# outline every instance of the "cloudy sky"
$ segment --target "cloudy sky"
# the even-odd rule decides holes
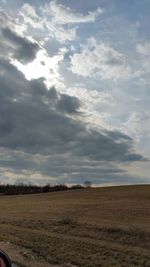
[[[41,184],[52,183],[50,184],[62,183],[71,184],[82,183],[86,180],[90,180],[95,185],[129,184],[150,183],[150,169],[149,165],[150,153],[150,27],[150,0],[94,0],[90,1],[84,0],[27,0],[0,0],[0,183],[20,183],[18,182]]]

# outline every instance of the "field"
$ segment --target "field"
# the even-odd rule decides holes
[[[118,267],[140,266],[150,267],[150,185],[140,185],[138,186],[124,186],[118,187],[96,188],[50,193],[30,195],[6,196],[0,196],[0,248],[5,250],[11,256],[12,260],[21,266],[36,267],[50,266],[65,267],[73,267],[77,266],[88,267],[113,266]]]

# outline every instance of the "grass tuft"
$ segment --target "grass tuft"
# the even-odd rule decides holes
[[[59,217],[58,223],[61,225],[66,225],[75,226],[77,224],[76,220],[69,216],[64,216],[60,218]]]

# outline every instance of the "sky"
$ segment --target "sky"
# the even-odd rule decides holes
[[[95,186],[137,184],[150,184],[150,130],[150,18],[149,14],[150,6],[150,0],[94,0],[90,1],[84,0],[54,0],[48,1],[36,0],[0,0],[0,184],[7,183],[15,184],[19,183],[43,185],[48,184],[82,184],[88,180]]]

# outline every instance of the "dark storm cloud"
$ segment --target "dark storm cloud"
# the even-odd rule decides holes
[[[110,163],[106,165],[106,163],[104,162],[97,165],[97,162],[92,161],[88,160],[82,159],[82,161],[76,157],[69,158],[66,156],[61,155],[51,156],[46,157],[43,155],[33,155],[25,153],[18,151],[13,151],[9,149],[0,154],[4,156],[0,158],[0,166],[9,169],[13,169],[13,173],[19,173],[22,171],[31,171],[35,172],[40,173],[44,176],[51,176],[57,178],[65,175],[67,179],[72,175],[82,175],[88,177],[93,176],[100,177],[108,174],[109,175],[111,174],[114,175],[123,173],[127,172],[125,170],[118,168]]]
[[[20,72],[12,65],[6,60],[0,57],[0,72],[1,70],[0,77],[0,99],[1,103],[6,99],[12,101],[16,98],[14,97],[19,97],[24,94],[23,93],[28,91],[28,84],[24,77],[24,75]]]
[[[104,183],[104,177],[107,179],[114,179],[115,181],[119,180],[119,176],[126,175],[126,171],[117,167],[111,163],[105,162],[99,162],[99,164],[95,161],[88,160],[83,158],[82,160],[76,157],[68,157],[64,155],[60,156],[61,155],[52,156],[36,155],[27,154],[20,151],[14,151],[9,149],[5,150],[0,149],[0,165],[3,170],[7,171],[12,173],[12,176],[17,177],[13,181],[18,183],[19,182],[29,183],[30,182],[40,184],[50,183],[54,184],[59,183],[71,183],[69,184],[78,183],[84,183],[84,181],[88,179],[94,183]],[[3,176],[0,172],[0,179],[4,180]],[[34,180],[30,177],[34,172]],[[38,178],[39,174],[44,178]]]
[[[42,185],[47,183],[54,184],[60,183],[75,184],[79,183],[81,184],[88,180],[92,182],[92,184],[118,184],[141,183],[143,178],[130,176],[127,171],[116,167],[116,164],[105,162],[98,162],[84,159],[80,160],[79,158],[75,157],[59,156],[61,155],[54,156],[50,156],[46,157],[42,155],[33,155],[24,153],[20,151],[6,150],[0,151],[0,178],[1,182],[5,183],[9,182],[13,183],[17,183],[22,182],[26,184],[31,183]],[[11,178],[6,177],[3,171],[11,173]],[[149,183],[145,178],[144,183]],[[34,174],[34,177],[31,175]]]
[[[78,110],[80,106],[80,102],[78,98],[76,97],[72,97],[68,95],[62,94],[60,99],[59,100],[57,104],[57,108],[61,111],[68,113],[76,113]]]
[[[14,59],[18,59],[20,62],[25,63],[31,62],[36,56],[36,54],[40,48],[40,47],[37,42],[32,41],[30,40],[25,36],[19,32],[18,31],[18,26],[19,26],[16,21],[9,16],[2,10],[0,10],[0,40],[1,38],[0,47],[0,53],[3,57],[5,56],[6,58],[10,57]],[[23,29],[19,31],[23,32]]]
[[[62,156],[56,155],[58,156],[49,156],[43,163],[41,167],[40,165],[40,171],[43,175],[48,176],[49,174],[53,176],[54,177],[58,177],[64,176],[68,179],[73,175],[79,176],[81,177],[82,175],[87,177],[88,178],[92,177],[91,178],[96,176],[99,177],[109,174],[115,175],[119,173],[125,173],[125,170],[122,169],[117,167],[110,163],[103,162],[99,162],[99,164],[98,165],[96,161],[90,161],[92,160],[83,158],[81,159],[75,156],[70,157],[66,156]]]
[[[36,56],[37,51],[41,48],[39,46],[37,43],[29,41],[27,38],[20,36],[19,35],[8,28],[2,28],[1,32],[2,34],[1,38],[2,38],[4,46],[5,45],[9,50],[9,54],[10,52],[13,54],[13,58],[16,59],[17,59],[23,63],[27,63],[32,61]]]
[[[142,156],[138,154],[132,154],[131,151],[133,143],[133,139],[127,140],[128,136],[124,139],[120,138],[117,143],[113,137],[115,130],[112,136],[110,135],[109,131],[102,132],[91,130],[89,130],[80,136],[80,144],[78,148],[76,148],[76,153],[81,156],[84,156],[89,155],[92,159],[97,160],[118,161],[138,161],[143,160]]]
[[[34,154],[38,153],[42,155],[65,155],[79,157],[82,161],[82,158],[86,158],[98,161],[112,161],[116,162],[133,161],[139,161],[144,160],[142,156],[133,152],[132,149],[134,141],[128,136],[119,132],[113,131],[102,131],[94,130],[90,128],[78,119],[78,108],[80,107],[80,103],[78,99],[70,96],[58,94],[58,93],[54,87],[48,92],[41,79],[37,80],[27,81],[19,71],[5,60],[0,60],[0,87],[0,147],[23,151],[29,153]]]

